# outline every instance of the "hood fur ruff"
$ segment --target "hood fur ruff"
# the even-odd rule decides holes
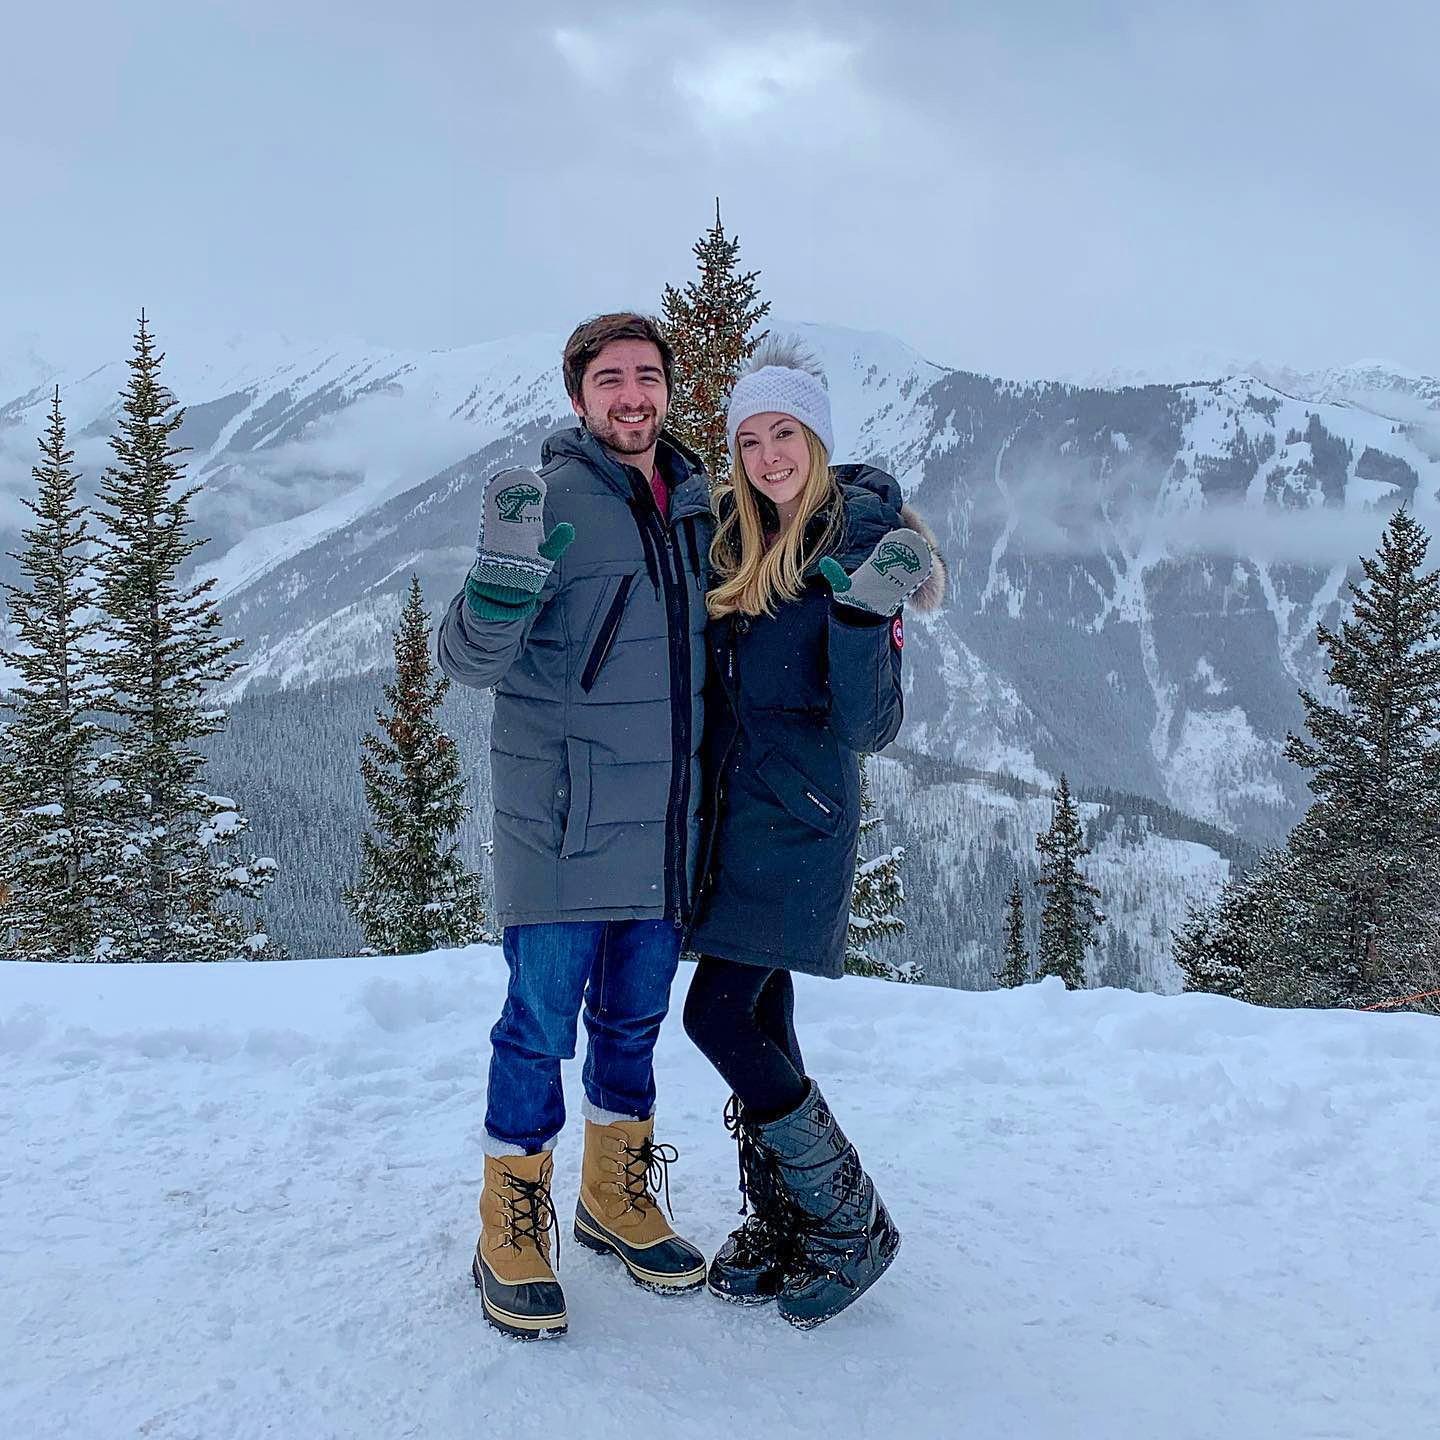
[[[900,515],[905,525],[919,533],[926,541],[932,552],[934,561],[931,573],[908,603],[908,607],[919,613],[931,613],[939,609],[945,598],[948,575],[947,563],[939,547],[935,534],[926,520],[907,503],[901,506]]]

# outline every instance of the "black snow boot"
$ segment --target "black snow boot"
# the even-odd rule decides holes
[[[712,1260],[707,1273],[708,1289],[719,1298],[738,1304],[755,1305],[770,1302],[779,1296],[792,1247],[792,1232],[784,1192],[775,1175],[772,1160],[759,1142],[758,1127],[746,1121],[738,1097],[732,1095],[723,1118],[727,1129],[736,1139],[743,1206],[749,1210],[746,1220],[729,1235]]]
[[[800,1328],[809,1328],[832,1318],[858,1299],[890,1266],[901,1239],[856,1151],[835,1120],[813,1079],[806,1098],[791,1114],[756,1127],[760,1144],[773,1163],[774,1173],[784,1191],[795,1235],[777,1306],[786,1320]]]

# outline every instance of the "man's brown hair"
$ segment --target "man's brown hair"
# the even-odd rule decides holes
[[[618,312],[593,317],[576,328],[565,345],[563,356],[563,375],[567,393],[573,400],[580,397],[583,378],[588,367],[606,345],[618,340],[634,339],[654,343],[659,351],[667,394],[673,390],[673,351],[658,323],[649,317],[633,312]]]

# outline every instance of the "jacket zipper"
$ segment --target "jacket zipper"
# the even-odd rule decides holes
[[[661,529],[660,567],[665,590],[670,636],[672,719],[672,774],[667,820],[667,911],[677,928],[683,926],[689,909],[686,881],[686,852],[688,844],[688,803],[690,786],[691,698],[689,608],[679,536],[672,526],[669,551],[663,546],[664,534]],[[661,526],[658,510],[652,512],[654,524]]]
[[[582,690],[587,693],[592,689],[607,658],[619,628],[630,589],[635,577],[632,573],[623,577],[616,594],[603,619],[582,671],[580,682]]]
[[[666,611],[671,675],[672,770],[666,820],[665,913],[677,929],[684,930],[689,906],[686,891],[686,851],[688,843],[688,805],[690,785],[691,699],[689,608],[678,526],[666,523],[653,499],[647,478],[630,465],[632,494],[637,502],[632,508],[648,558],[651,526]],[[667,527],[671,544],[666,545]]]
[[[688,552],[690,559],[694,583],[697,590],[703,590],[703,569],[696,536],[696,524],[694,515],[687,515],[682,522],[684,529]]]
[[[736,626],[732,620],[729,634],[724,639],[723,663],[726,680],[732,691],[726,697],[726,704],[732,707],[735,718],[735,728],[718,763],[712,787],[708,795],[706,820],[701,839],[702,846],[696,873],[696,894],[703,894],[709,882],[728,774],[740,736],[738,700],[733,690],[736,685]],[[692,914],[688,920],[682,947],[688,949],[698,914]]]

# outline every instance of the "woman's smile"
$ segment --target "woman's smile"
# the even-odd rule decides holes
[[[737,445],[748,481],[776,505],[783,526],[793,518],[806,483],[809,465],[809,448],[802,425],[788,414],[769,412],[750,417],[737,433]]]

